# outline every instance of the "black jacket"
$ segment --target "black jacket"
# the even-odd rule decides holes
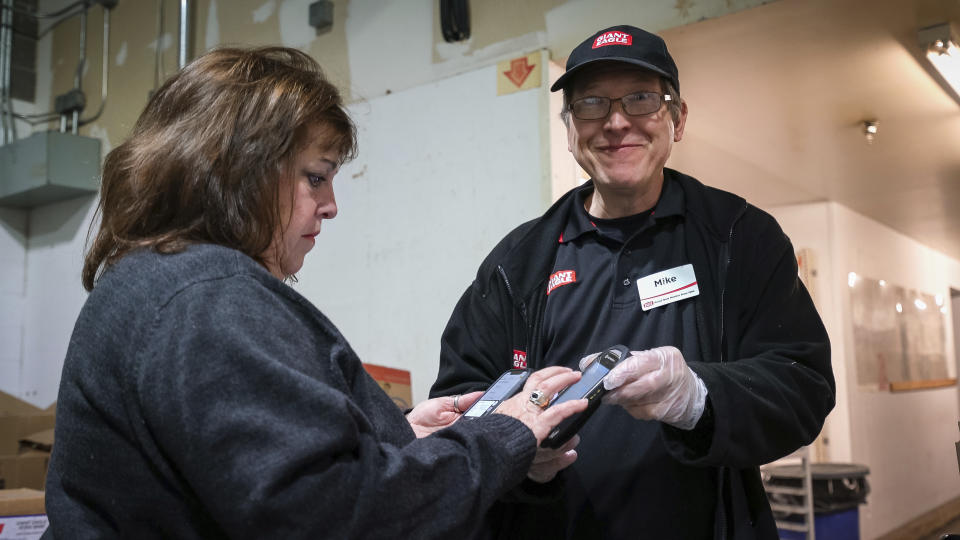
[[[777,538],[772,516],[760,480],[758,466],[781,457],[814,440],[836,399],[827,333],[806,289],[799,280],[793,246],[774,219],[739,197],[707,186],[684,174],[665,168],[666,177],[682,186],[686,203],[685,241],[687,254],[697,273],[700,295],[694,299],[701,358],[687,361],[706,385],[714,419],[687,433],[662,424],[662,435],[670,453],[684,465],[715,468],[721,504],[716,508],[715,537],[734,539]],[[523,224],[505,237],[482,263],[476,278],[458,302],[442,337],[439,373],[430,395],[446,395],[484,388],[511,365],[516,350],[526,354],[528,368],[537,369],[561,362],[542,356],[542,326],[548,280],[559,244],[558,239],[576,200],[573,190],[556,202],[542,217]],[[502,522],[501,536],[531,537],[539,531],[535,509],[512,501],[490,515],[490,520]],[[562,472],[552,486],[527,486],[539,493],[562,489]],[[624,519],[631,519],[629,508],[623,510]],[[523,501],[531,494],[516,493]],[[695,433],[706,425],[709,433]]]

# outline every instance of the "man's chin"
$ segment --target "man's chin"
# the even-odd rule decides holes
[[[602,188],[607,188],[615,190],[633,190],[639,187],[643,187],[650,182],[646,179],[639,176],[634,172],[633,174],[613,175],[607,175],[594,177],[594,182]]]

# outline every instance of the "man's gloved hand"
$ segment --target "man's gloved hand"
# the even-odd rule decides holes
[[[620,405],[636,418],[658,420],[684,430],[692,430],[702,415],[706,403],[707,389],[703,382],[687,365],[680,351],[671,345],[643,351],[631,351],[631,356],[620,361],[605,377],[604,386],[608,391],[602,400],[606,403]],[[581,359],[581,369],[595,359],[596,354]]]

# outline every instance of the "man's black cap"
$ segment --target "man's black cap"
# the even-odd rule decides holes
[[[575,48],[568,58],[565,72],[551,87],[551,91],[560,90],[571,81],[573,76],[585,66],[602,61],[617,61],[632,64],[657,73],[668,78],[679,91],[678,71],[675,63],[668,51],[665,42],[659,36],[629,25],[619,25],[600,30]]]

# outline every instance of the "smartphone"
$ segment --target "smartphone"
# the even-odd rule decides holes
[[[480,398],[463,413],[464,418],[477,418],[492,413],[505,400],[510,398],[522,389],[525,382],[530,373],[528,369],[511,369],[500,376],[485,392]]]
[[[606,391],[603,384],[604,377],[622,358],[626,358],[630,353],[628,348],[622,345],[617,345],[604,350],[583,372],[580,380],[561,391],[551,403],[550,407],[567,401],[585,398],[589,401],[586,409],[563,420],[544,440],[540,445],[545,448],[558,448],[568,441],[580,429],[599,406],[602,398]]]

